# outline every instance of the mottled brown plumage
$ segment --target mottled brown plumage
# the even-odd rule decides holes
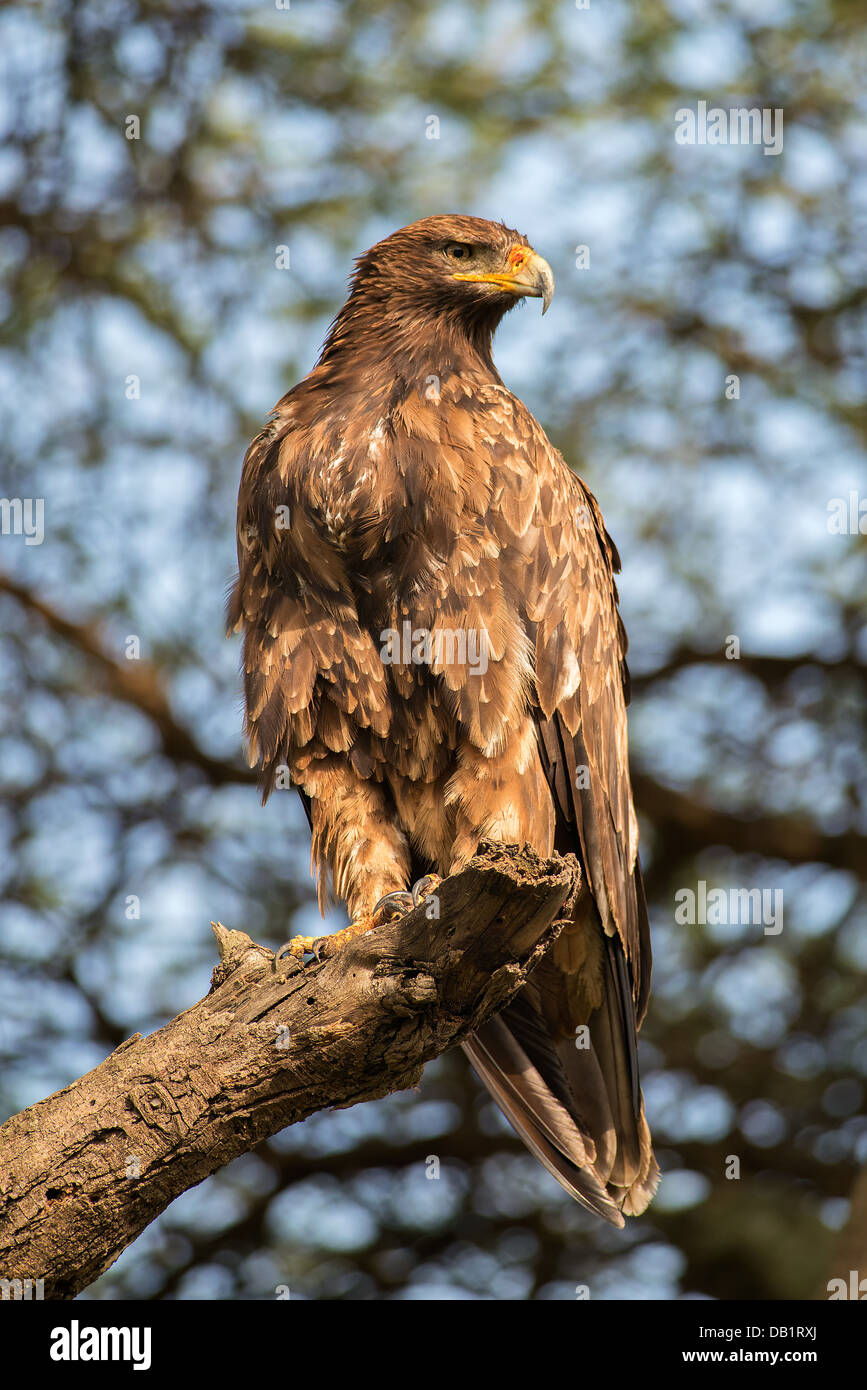
[[[451,216],[426,219],[392,235],[359,259],[348,298],[312,373],[281,400],[245,458],[238,508],[239,577],[230,602],[230,624],[242,630],[250,759],[262,768],[265,795],[283,776],[300,789],[312,825],[312,855],[322,903],[334,892],[358,918],[429,870],[448,875],[474,854],[480,838],[578,854],[591,892],[517,1001],[465,1045],[477,1072],[531,1149],[575,1197],[616,1224],[645,1207],[658,1182],[638,1084],[635,1035],[647,1004],[650,948],[627,758],[625,640],[613,577],[620,564],[594,498],[566,465],[526,407],[505,388],[490,358],[492,334],[502,315],[523,294],[550,298],[550,270],[517,232],[479,219]]]

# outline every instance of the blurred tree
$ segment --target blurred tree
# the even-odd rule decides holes
[[[206,922],[216,916],[271,944],[315,923],[305,821],[292,796],[261,809],[241,763],[237,649],[222,637],[222,595],[233,566],[234,497],[243,447],[277,397],[311,365],[354,255],[396,226],[435,211],[467,211],[520,226],[555,267],[559,291],[547,319],[512,314],[499,334],[499,368],[597,493],[625,561],[622,589],[634,674],[632,745],[655,938],[655,996],[643,1037],[645,1093],[666,1179],[650,1212],[622,1233],[594,1226],[523,1153],[456,1056],[427,1069],[421,1092],[310,1120],[183,1197],[91,1291],[97,1297],[272,1297],[278,1284],[315,1298],[572,1298],[581,1284],[595,1297],[797,1297],[822,1292],[839,1259],[867,1249],[864,1229],[839,1239],[855,1174],[867,1157],[865,961],[865,530],[863,490],[867,168],[864,11],[854,0],[621,0],[585,9],[552,0],[258,4],[59,0],[50,6],[9,3],[0,14],[0,435],[2,667],[3,884],[0,1037],[4,1115],[67,1082],[132,1031],[156,1026],[204,991],[214,952]],[[698,104],[782,109],[784,148],[677,144],[676,111]],[[783,893],[783,931],[753,921],[680,924],[677,905],[701,884]]]

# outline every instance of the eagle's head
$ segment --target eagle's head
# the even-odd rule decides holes
[[[429,364],[482,362],[485,373],[495,373],[491,357],[492,335],[504,313],[526,296],[542,299],[544,313],[553,295],[554,281],[550,265],[534,251],[525,237],[502,224],[462,215],[440,215],[417,221],[381,240],[356,261],[349,297],[331,327],[316,368],[347,378],[396,375],[417,376]]]
[[[548,263],[532,249],[526,237],[500,223],[459,215],[439,215],[420,220],[388,236],[357,260],[351,293],[380,303],[383,310],[421,315],[434,314],[493,328],[506,311],[525,296],[543,299],[543,314],[550,304],[554,288],[554,276]]]

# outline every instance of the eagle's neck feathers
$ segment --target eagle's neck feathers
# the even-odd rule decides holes
[[[335,380],[361,374],[369,382],[400,379],[416,382],[458,374],[482,383],[502,384],[492,359],[492,337],[501,315],[481,311],[458,313],[451,307],[402,302],[399,296],[384,297],[365,286],[355,289],[333,322],[314,372],[317,377]]]

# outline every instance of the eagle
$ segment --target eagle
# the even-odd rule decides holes
[[[577,856],[587,883],[570,920],[514,1001],[462,1044],[478,1076],[531,1152],[578,1202],[616,1226],[645,1209],[659,1181],[638,1076],[637,1033],[649,1000],[651,948],[627,755],[627,645],[615,581],[621,563],[594,496],[559,454],[527,407],[506,388],[492,360],[492,337],[503,315],[525,297],[541,299],[544,314],[554,293],[552,269],[523,236],[502,224],[463,215],[429,216],[389,235],[356,260],[348,298],[333,321],[315,368],[279,401],[244,458],[237,513],[238,574],[227,605],[229,631],[242,631],[246,737],[251,765],[261,768],[263,801],[277,784],[297,787],[308,814],[321,909],[336,897],[350,912],[346,938],[408,908],[472,858],[482,840]],[[312,948],[312,938],[293,938],[298,955]]]

